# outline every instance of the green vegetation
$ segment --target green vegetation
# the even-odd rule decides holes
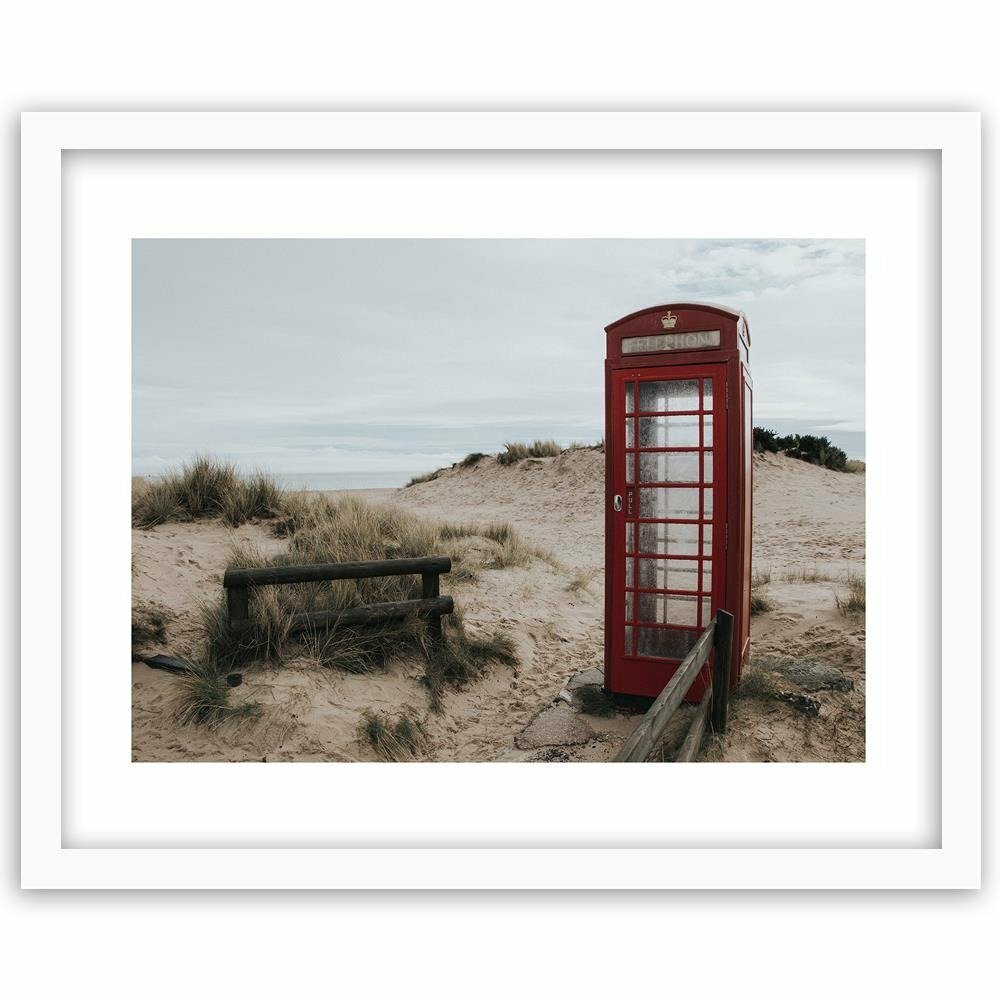
[[[481,460],[487,456],[483,453],[479,452],[471,452],[458,464],[462,467],[470,467],[476,465]]]
[[[794,434],[785,436],[778,436],[775,432],[765,428],[753,427],[753,447],[756,452],[782,452],[788,456],[838,471],[847,471],[848,460],[845,452],[831,443],[825,436],[821,437]]]
[[[369,746],[384,760],[395,762],[413,759],[426,745],[427,741],[426,729],[421,721],[406,711],[398,715],[394,722],[387,714],[366,710],[359,721],[357,732],[360,742]]]
[[[175,472],[171,472],[155,481],[133,481],[132,522],[135,527],[146,528],[172,521],[186,521],[206,517],[220,516],[230,526],[237,526],[253,518],[273,518],[282,513],[282,492],[271,477],[261,472],[242,478],[232,463],[222,462],[209,456],[198,456]]]

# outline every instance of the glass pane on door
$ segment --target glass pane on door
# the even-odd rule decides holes
[[[686,415],[670,415],[638,417],[639,436],[638,447],[643,448],[669,448],[686,447],[695,448],[699,447],[699,417]]]
[[[625,425],[627,498],[625,605],[625,654],[643,657],[683,660],[709,620],[711,608],[715,467],[713,414],[714,388],[712,378],[636,379],[627,384]]]
[[[640,383],[639,398],[639,412],[692,411],[699,410],[699,389],[697,380],[672,380]]]
[[[686,452],[640,452],[640,480],[645,483],[659,482],[680,483],[699,483],[699,455],[696,450]]]

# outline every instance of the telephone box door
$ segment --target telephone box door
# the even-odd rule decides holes
[[[724,363],[616,371],[612,374],[611,523],[609,560],[610,610],[610,653],[605,686],[615,692],[656,697],[724,600],[726,535],[725,368]],[[706,667],[688,697],[699,698],[709,675]]]

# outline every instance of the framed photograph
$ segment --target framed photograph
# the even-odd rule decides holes
[[[957,888],[980,884],[980,117],[970,113],[329,113],[30,113],[22,116],[23,612],[22,704],[22,882],[34,888]]]

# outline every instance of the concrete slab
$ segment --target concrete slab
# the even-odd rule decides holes
[[[515,739],[515,746],[521,750],[582,745],[594,738],[594,733],[566,703],[560,701],[541,711]]]
[[[591,685],[595,685],[599,686],[603,685],[603,669],[599,667],[591,667],[579,672],[572,676],[565,686],[570,693],[580,687]]]

